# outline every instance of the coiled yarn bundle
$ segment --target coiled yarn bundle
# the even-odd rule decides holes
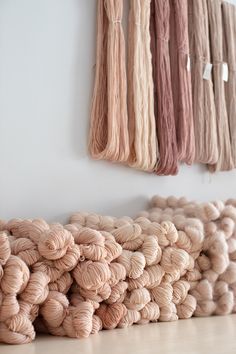
[[[15,344],[31,342],[35,337],[35,333],[40,332],[76,338],[86,337],[103,329],[123,328],[135,324],[144,324],[149,322],[170,321],[193,316],[223,315],[236,311],[236,235],[235,231],[236,215],[236,201],[219,202],[200,204],[172,197],[166,199],[154,197],[151,203],[151,208],[133,219],[129,217],[118,218],[86,213],[76,213],[70,218],[70,223],[64,226],[57,223],[49,224],[40,219],[32,220],[13,219],[8,222],[0,221],[0,342]]]
[[[197,306],[194,316],[208,316],[214,314],[221,315],[225,315],[236,311],[236,234],[235,230],[236,220],[236,201],[231,199],[224,203],[220,201],[198,204],[194,202],[189,202],[184,198],[179,199],[172,197],[166,199],[159,197],[154,197],[151,202],[151,209],[147,212],[142,212],[141,214],[153,221],[159,222],[163,219],[172,221],[181,235],[186,228],[187,223],[199,223],[198,230],[200,230],[200,224],[204,236],[201,242],[201,251],[195,262],[195,266],[191,275],[186,274],[183,278],[187,277],[190,282],[190,294],[196,298]],[[183,248],[191,252],[191,243],[187,243],[183,236],[183,241],[185,245]],[[192,234],[192,246],[196,241],[196,235]]]

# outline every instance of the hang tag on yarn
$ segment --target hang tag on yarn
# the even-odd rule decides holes
[[[223,81],[228,82],[228,64],[225,62],[223,62],[222,65],[222,75]]]
[[[190,57],[191,56],[187,55],[187,63],[186,68],[187,66],[187,71],[190,71],[191,69],[191,64]]]
[[[203,75],[203,79],[208,80],[212,79],[211,78],[211,76],[212,66],[213,66],[212,63],[208,63],[210,62],[206,63]]]

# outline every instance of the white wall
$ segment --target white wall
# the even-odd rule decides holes
[[[64,221],[71,212],[78,210],[84,210],[117,215],[132,215],[146,206],[147,198],[155,194],[185,196],[199,200],[206,200],[232,197],[236,197],[236,172],[222,173],[211,175],[201,166],[182,166],[177,177],[159,177],[109,163],[91,160],[87,154],[87,138],[90,100],[93,81],[95,58],[95,24],[96,0],[0,0],[0,218],[25,217],[44,217],[50,220]]]

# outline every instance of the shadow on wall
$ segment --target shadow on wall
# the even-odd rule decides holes
[[[71,215],[75,212],[86,212],[112,216],[118,217],[127,216],[134,217],[141,211],[147,209],[148,205],[150,199],[141,195],[131,199],[123,200],[126,198],[122,198],[122,201],[110,202],[107,203],[107,207],[106,204],[101,211],[101,204],[99,208],[95,207],[93,210],[89,209],[82,209],[72,210],[67,213],[58,214],[53,220],[46,220],[49,222],[60,222],[63,224],[67,224]]]
[[[146,208],[148,204],[149,198],[139,195],[141,196],[134,197],[136,198],[129,199],[124,202],[124,198],[122,198],[122,202],[117,201],[110,204],[109,208],[107,207],[105,211],[108,215],[117,216],[119,217],[127,215],[127,216],[134,217],[138,214],[137,213]]]
[[[77,158],[81,159],[88,155],[88,136],[90,119],[91,101],[92,96],[95,72],[96,52],[96,2],[89,3],[95,8],[91,12],[93,17],[89,23],[86,23],[84,14],[88,11],[88,4],[85,0],[78,5],[78,11],[79,17],[77,27],[78,36],[77,34],[78,43],[75,43],[76,52],[73,70],[73,78],[72,82],[74,95],[72,103],[73,104],[72,115],[72,119],[73,121],[71,135],[72,133],[72,148]],[[81,68],[84,73],[84,77],[86,77],[86,81],[81,80]],[[83,40],[86,33],[86,41]]]

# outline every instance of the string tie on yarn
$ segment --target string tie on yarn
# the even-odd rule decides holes
[[[165,43],[169,43],[170,39],[169,38],[165,38],[160,36],[157,36],[156,38],[161,41]]]
[[[113,24],[120,24],[121,23],[121,19],[112,19],[109,21]]]

